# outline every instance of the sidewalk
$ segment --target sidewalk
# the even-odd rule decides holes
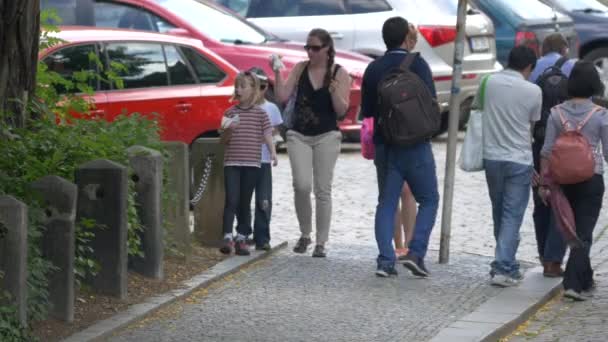
[[[287,248],[256,266],[244,270],[232,279],[207,292],[189,299],[170,311],[178,313],[127,331],[109,341],[338,341],[427,341],[452,322],[471,312],[484,302],[502,291],[487,284],[487,272],[488,258],[462,254],[453,255],[451,265],[436,265],[436,252],[430,253],[428,265],[432,273],[431,279],[415,279],[401,266],[398,278],[385,279],[375,277],[373,260],[377,252],[374,245],[339,245],[332,248],[328,259],[318,259],[305,255],[297,255]]]
[[[525,341],[538,342],[558,341],[563,342],[602,342],[608,340],[608,235],[608,229],[599,230],[600,239],[596,239],[596,244],[592,248],[592,263],[594,267],[597,286],[593,299],[583,302],[574,302],[562,299],[561,295],[558,295],[525,324],[519,328],[515,334],[505,340],[511,342],[521,342]]]
[[[357,151],[341,155],[336,167],[334,186],[334,213],[327,260],[294,254],[291,249],[299,234],[294,213],[290,171],[286,155],[280,155],[279,167],[274,170],[274,193],[272,234],[273,242],[290,240],[290,246],[270,258],[240,271],[233,276],[163,310],[157,314],[115,335],[112,341],[428,341],[441,332],[470,328],[468,317],[479,317],[489,327],[500,327],[499,323],[487,323],[487,311],[478,312],[489,305],[509,307],[509,317],[519,317],[548,292],[533,287],[534,296],[514,299],[514,292],[490,287],[488,273],[494,247],[490,205],[483,173],[463,173],[457,169],[450,264],[440,265],[436,264],[441,220],[439,216],[431,240],[431,249],[426,262],[432,274],[431,279],[416,279],[399,265],[399,278],[383,279],[374,277],[376,250],[373,223],[377,194],[373,162],[363,160]],[[537,266],[536,251],[530,204],[521,230],[522,236],[518,256],[524,267]],[[434,148],[440,185],[444,171],[445,144],[437,143]],[[608,220],[603,212],[597,227],[605,227]],[[539,286],[534,274],[526,285]],[[451,342],[470,339],[450,338]],[[556,280],[549,288],[557,288]],[[522,309],[513,313],[514,306]]]

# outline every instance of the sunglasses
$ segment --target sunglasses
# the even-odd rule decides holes
[[[305,45],[304,48],[307,51],[319,52],[322,49],[326,47],[326,45]]]

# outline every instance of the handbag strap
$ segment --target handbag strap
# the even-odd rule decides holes
[[[341,65],[339,64],[335,64],[335,67],[333,72],[332,79],[336,80],[336,76],[338,72],[341,67]]]
[[[486,88],[487,82],[490,76],[491,75],[487,75],[482,79],[480,87],[479,100],[480,109],[483,110],[485,102],[485,98]]]

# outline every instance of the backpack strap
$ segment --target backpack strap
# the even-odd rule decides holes
[[[576,127],[576,131],[580,132],[585,125],[586,125],[593,115],[596,112],[602,109],[602,107],[598,106],[594,106],[581,122],[580,121]],[[568,129],[567,125],[569,121],[570,120],[567,120],[561,108],[561,105],[555,106],[555,107],[560,117],[560,122],[561,120],[562,126],[566,129]]]
[[[415,53],[407,53],[405,58],[404,60],[399,67],[399,70],[404,71],[402,72],[408,71],[410,67],[413,62],[419,55],[419,53],[417,52]]]
[[[593,115],[596,112],[602,109],[600,106],[594,106],[587,115],[577,126],[577,131],[581,132],[579,131],[586,125]]]
[[[563,66],[568,60],[568,59],[569,58],[562,56],[552,65],[551,65],[544,69],[542,73],[540,74],[543,75],[545,74],[549,71],[553,69],[556,69],[561,72],[561,69]],[[540,75],[539,78],[540,80]]]
[[[562,56],[555,62],[554,66],[559,69],[561,69],[563,66],[568,60],[568,58],[564,56]]]

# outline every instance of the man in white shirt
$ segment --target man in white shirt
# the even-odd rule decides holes
[[[256,203],[253,230],[254,235],[253,239],[257,250],[270,250],[270,221],[272,205],[272,169],[270,152],[264,143],[261,145],[262,151],[261,168],[255,189],[255,199]],[[276,133],[277,127],[283,123],[281,112],[275,104],[265,99],[265,102],[260,106],[268,115],[273,131],[274,136]],[[269,82],[266,73],[260,68],[251,68],[248,71],[255,75],[261,82],[261,91],[265,94],[268,89]]]
[[[484,167],[493,210],[494,234],[496,241],[495,259],[491,265],[492,284],[503,287],[517,285],[522,276],[521,275],[516,257],[520,237],[519,232],[529,200],[531,183],[534,174],[533,165],[531,131],[534,123],[540,119],[542,102],[541,88],[527,80],[536,63],[536,56],[533,50],[524,46],[517,46],[510,52],[507,69],[493,75],[488,79],[486,87],[483,126]]]

